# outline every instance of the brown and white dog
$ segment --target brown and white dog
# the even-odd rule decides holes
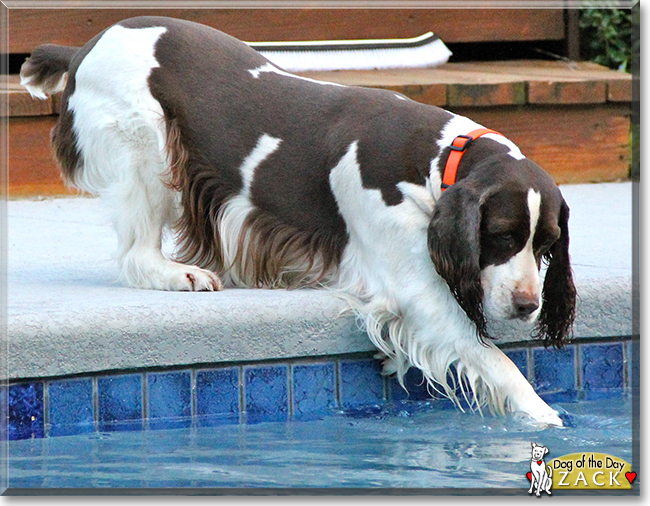
[[[457,383],[472,390],[473,408],[488,405],[493,412],[524,411],[539,422],[562,425],[557,413],[541,400],[515,366],[488,338],[487,319],[535,320],[544,344],[560,346],[572,327],[576,297],[568,256],[568,208],[552,179],[504,136],[486,132],[466,146],[457,162],[455,183],[443,192],[442,179],[454,139],[481,128],[473,121],[438,108],[417,103],[391,91],[342,86],[286,73],[242,42],[207,26],[158,16],[127,19],[102,32],[80,49],[48,45],[37,48],[21,70],[22,82],[37,97],[63,90],[61,114],[51,140],[67,183],[106,199],[113,210],[119,245],[120,279],[132,287],[168,290],[219,290],[224,286],[275,287],[328,286],[347,296],[384,358],[384,371],[402,376],[411,365],[420,368],[430,385],[457,401],[455,387],[447,384],[449,367],[455,365]],[[161,254],[161,235],[166,227],[177,233],[178,253],[174,261]],[[549,264],[542,289],[539,271],[543,258]]]

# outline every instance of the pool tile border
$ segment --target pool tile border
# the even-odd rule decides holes
[[[255,365],[243,366],[244,415],[246,423],[277,422],[284,422],[289,420],[290,414],[290,364],[282,364]]]
[[[242,405],[240,382],[241,372],[239,367],[227,366],[219,369],[200,369],[194,370],[193,378],[194,400],[194,409],[193,414],[198,426],[208,426],[239,423],[243,404]]]
[[[49,412],[49,436],[57,436],[73,435],[95,431],[95,417],[93,379],[89,378],[75,378],[50,381],[47,388]]]
[[[147,415],[144,410],[144,394],[145,374],[127,373],[97,377],[97,386],[98,412],[97,419],[99,431],[118,431],[141,430]],[[50,404],[48,412],[53,408]],[[46,387],[49,382],[45,382]]]
[[[145,373],[146,381],[146,415],[145,419],[149,425],[149,429],[162,429],[190,427],[193,411],[192,374],[190,370],[181,371],[149,372]]]
[[[337,408],[339,395],[338,391],[338,372],[335,362],[321,362],[318,363],[295,364],[292,368],[292,414],[294,419],[306,421],[320,418],[332,410]]]
[[[377,407],[387,402],[410,400],[424,401],[442,398],[435,392],[429,392],[420,372],[410,368],[405,378],[408,394],[394,378],[382,377],[380,364],[370,353],[351,356],[308,358],[240,364],[227,364],[159,370],[128,371],[77,377],[15,382],[0,389],[0,397],[8,406],[7,435],[9,439],[43,438],[94,432],[167,429],[193,426],[200,427],[229,424],[295,420],[305,421],[317,419],[340,410]],[[506,348],[505,352],[535,387],[540,396],[548,402],[566,402],[617,397],[632,392],[638,368],[632,361],[634,341],[630,340],[599,341],[570,344],[559,350],[536,347]],[[441,410],[449,407],[449,401],[439,400]]]

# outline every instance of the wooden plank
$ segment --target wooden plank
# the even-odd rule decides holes
[[[551,104],[604,103],[607,99],[607,89],[606,82],[599,81],[564,82],[530,81],[528,91],[528,102],[532,104]]]
[[[58,119],[55,115],[29,118],[10,118],[8,127],[9,137],[9,176],[8,185],[9,195],[13,197],[43,195],[56,195],[75,194],[76,192],[65,187],[61,179],[60,172],[54,160],[50,146],[50,131]]]
[[[8,90],[8,106],[7,113],[9,117],[28,116],[40,116],[53,114],[54,110],[53,106],[53,102],[51,99],[43,100],[34,99],[24,90]]]
[[[396,92],[406,96],[415,101],[440,107],[447,105],[447,87],[443,84],[429,84],[425,85],[417,84],[405,84],[407,85],[385,86],[380,85],[374,86],[367,86],[370,88],[379,88]]]
[[[435,105],[446,105],[440,98],[433,101],[426,100],[428,86],[437,86],[436,94],[439,98],[442,94],[441,85],[447,85],[447,104],[455,106],[485,106],[530,103],[598,103],[606,101],[627,102],[631,101],[632,79],[630,75],[587,62],[574,62],[570,64],[554,61],[516,60],[499,62],[449,63],[437,68],[424,69],[309,72],[301,74],[308,77],[348,85],[379,87],[397,90],[408,87],[417,87],[419,93],[410,98]],[[528,83],[528,92],[524,88],[524,83]]]
[[[448,63],[439,67],[431,68],[390,69],[370,70],[311,71],[299,73],[306,77],[353,86],[394,86],[417,85],[446,84],[494,84],[525,81],[525,77],[519,74],[510,75],[503,73],[498,73],[474,70],[471,66],[462,68],[458,67],[459,64]]]
[[[614,81],[610,81],[608,84],[607,97],[608,101],[615,102],[626,102],[630,103],[632,100],[632,81],[631,79],[628,81],[624,81],[620,80]]]
[[[502,75],[504,79],[514,79],[524,77],[528,80],[577,81],[590,80],[627,81],[631,80],[631,75],[613,70],[591,62],[572,62],[537,60],[527,60],[514,60],[482,62],[451,63],[439,68],[452,68],[456,71],[479,74]]]
[[[6,85],[7,89],[0,91],[0,93],[7,93],[8,105],[7,110],[2,110],[1,114],[5,114],[11,117],[24,116],[34,116],[49,115],[55,113],[54,105],[54,101],[50,98],[43,100],[32,98],[25,88],[19,84],[19,76],[12,75],[7,77]]]
[[[312,40],[411,37],[433,30],[447,43],[462,42],[551,40],[562,40],[566,36],[562,9],[306,9],[33,9],[11,9],[9,19],[9,47],[11,53],[29,53],[38,45],[48,42],[69,45],[82,45],[102,30],[125,18],[141,15],[162,15],[186,19],[208,24],[245,41],[293,40]]]
[[[449,107],[470,106],[484,106],[511,105],[513,104],[522,105],[526,103],[526,84],[523,80],[519,82],[515,82],[495,84],[451,84],[447,86],[447,104]]]
[[[467,116],[480,123],[503,133],[519,146],[525,155],[539,164],[550,173],[559,184],[615,181],[628,178],[630,167],[630,105],[600,104],[600,105],[500,107],[496,108],[453,108],[454,112]]]
[[[572,62],[568,64],[564,62],[537,60],[513,60],[510,61],[448,63],[436,68],[426,69],[421,68],[389,70],[339,71],[327,71],[303,73],[310,77],[353,85],[363,84],[374,85],[383,83],[393,85],[443,83],[453,84],[460,83],[465,84],[515,82],[523,80],[563,81],[592,81],[596,80],[615,81],[631,81],[631,75],[616,71],[588,62]]]
[[[375,86],[378,88],[385,89],[398,92],[416,101],[440,107],[444,107],[447,103],[447,86],[442,84],[433,84],[431,85],[418,85],[384,86]]]

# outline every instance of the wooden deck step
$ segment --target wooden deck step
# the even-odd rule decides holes
[[[631,76],[590,63],[519,60],[497,62],[450,63],[435,69],[315,72],[304,73],[305,76],[350,85],[370,86],[398,91],[417,101],[442,107],[467,116],[489,127],[500,131],[517,143],[525,154],[548,170],[558,183],[574,183],[612,181],[628,178],[630,162],[630,117],[632,93]],[[58,96],[44,101],[34,99],[20,86],[17,76],[10,76],[7,87],[10,143],[9,162],[9,192],[12,197],[65,194],[72,192],[63,186],[49,149],[49,132],[56,121],[60,103]]]
[[[589,62],[557,62],[525,60],[499,62],[449,63],[438,68],[428,69],[314,72],[303,74],[310,77],[351,85],[372,86],[395,89],[417,100],[424,94],[428,97],[426,102],[443,107],[542,104],[577,104],[615,102],[630,102],[632,96],[631,75],[614,71]]]

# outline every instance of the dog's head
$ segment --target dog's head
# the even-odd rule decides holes
[[[487,317],[500,320],[517,319],[532,321],[537,317],[537,336],[544,339],[545,344],[560,347],[571,330],[574,317],[576,296],[569,259],[569,209],[559,190],[547,173],[529,159],[517,160],[506,155],[497,155],[484,160],[471,169],[468,175],[447,189],[436,204],[428,232],[428,245],[430,254],[437,271],[445,280],[460,306],[474,323],[481,338],[490,337],[487,330]],[[543,286],[540,280],[540,268],[543,260],[548,264]]]
[[[549,453],[549,452],[548,448],[544,446],[538,445],[534,442],[531,443],[532,449],[532,460],[538,461],[543,459],[544,456]]]

